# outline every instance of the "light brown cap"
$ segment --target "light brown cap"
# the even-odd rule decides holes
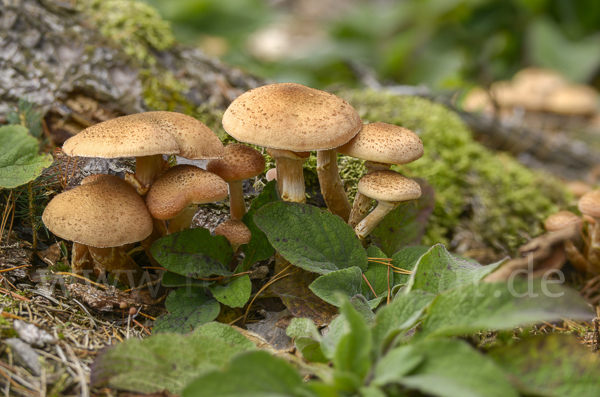
[[[120,246],[140,241],[147,237],[153,231],[153,223],[150,215],[143,200],[129,184],[116,176],[106,175],[55,196],[45,208],[42,218],[44,223],[52,233],[64,239],[99,248]]]
[[[216,227],[214,231],[215,235],[222,235],[227,238],[231,245],[236,245],[249,244],[251,237],[251,231],[243,222],[239,220],[230,219],[223,222]]]
[[[417,199],[421,196],[421,189],[419,184],[410,178],[407,178],[396,172],[391,170],[376,171],[363,176],[358,183],[358,190],[364,195],[378,201],[395,202],[407,201]]]
[[[222,144],[216,135],[205,125],[192,117],[180,113],[164,111],[156,111],[136,114],[115,118],[92,126],[85,129],[75,136],[67,140],[63,146],[63,151],[70,156],[97,157],[107,158],[148,156],[159,154],[175,154],[190,159],[204,159],[221,158],[224,149]]]
[[[146,197],[146,203],[151,214],[154,218],[163,220],[170,219],[174,217],[185,208],[190,205],[221,201],[227,197],[228,193],[228,185],[223,179],[212,173],[192,165],[176,165],[163,173],[152,185]]]
[[[556,113],[570,115],[580,115],[584,116],[594,114],[598,109],[598,103],[599,97],[597,92],[591,87],[584,85],[573,85],[560,88],[553,92],[547,97],[544,110]]]
[[[422,156],[423,152],[423,144],[420,138],[412,131],[405,128],[386,123],[377,122],[364,125],[359,133],[347,143],[337,148],[336,151],[353,157],[365,160],[389,164],[405,164],[416,160]]]
[[[282,83],[263,86],[244,93],[233,101],[223,116],[223,126],[228,133],[239,141],[277,149],[296,151],[327,150],[341,145],[347,142],[360,130],[362,122],[357,112],[344,100],[332,94],[294,83]]]
[[[231,144],[226,146],[223,158],[211,160],[206,167],[207,171],[217,174],[227,182],[236,181],[252,178],[262,173],[265,167],[265,158],[259,151],[249,146],[242,144]]]
[[[583,221],[580,217],[573,213],[569,211],[558,211],[560,212],[550,215],[544,222],[544,226],[547,231],[555,231],[560,230],[568,226],[577,224],[582,225]]]
[[[600,190],[594,190],[587,193],[581,197],[578,203],[578,208],[581,213],[587,215],[591,216],[595,218],[600,218]]]

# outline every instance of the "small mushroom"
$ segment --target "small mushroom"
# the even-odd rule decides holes
[[[146,203],[153,218],[161,220],[169,220],[168,232],[172,233],[189,228],[199,204],[221,201],[227,197],[227,184],[223,179],[212,173],[192,165],[177,165],[166,171],[153,183],[146,197]]]
[[[583,222],[581,218],[575,214],[569,211],[558,211],[560,212],[550,215],[544,222],[544,226],[548,232],[555,232],[569,227],[573,227],[580,231],[583,225]],[[586,258],[575,245],[572,240],[565,240],[564,244],[566,255],[569,260],[578,271],[585,273],[590,272],[594,273],[591,263]]]
[[[226,181],[229,187],[230,211],[232,219],[241,219],[246,212],[246,207],[244,199],[243,188],[242,184],[243,180],[255,177],[259,175],[264,171],[265,165],[265,158],[260,152],[253,148],[242,144],[230,144],[225,147],[225,152],[222,159],[215,159],[208,162],[206,170],[219,176]]]
[[[377,207],[358,224],[354,229],[360,240],[364,242],[366,238],[381,221],[384,217],[398,205],[403,202],[418,199],[421,195],[421,190],[419,184],[413,180],[405,177],[395,171],[389,170],[376,171],[366,175],[359,181],[358,190],[364,195],[370,198],[379,201]]]
[[[73,241],[72,266],[75,273],[82,274],[93,269],[98,274],[105,270],[116,276],[122,282],[131,286],[139,285],[144,272],[127,254],[123,246],[143,240],[152,232],[152,220],[143,200],[127,182],[115,176],[98,174],[98,176],[84,180],[82,185],[58,195],[52,199],[45,209],[42,218],[44,223],[52,233],[67,240]]]
[[[597,273],[600,268],[600,190],[597,189],[584,194],[580,199],[578,203],[578,210],[586,217],[591,217],[593,220],[593,224],[588,223],[589,245],[587,256],[588,259],[592,264],[595,270],[594,273]]]
[[[227,238],[232,247],[235,253],[241,245],[249,243],[251,238],[251,232],[249,228],[241,221],[236,219],[230,219],[221,223],[216,227],[214,231],[215,235],[221,235]]]

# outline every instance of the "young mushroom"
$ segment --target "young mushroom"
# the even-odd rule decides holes
[[[366,238],[388,213],[401,203],[417,199],[421,196],[421,190],[419,184],[411,179],[405,177],[395,171],[387,170],[382,171],[376,171],[366,175],[359,181],[358,190],[364,195],[370,198],[378,201],[378,206],[355,227],[355,231],[360,240],[364,242]]]
[[[241,144],[230,144],[225,147],[225,152],[223,158],[211,160],[206,167],[207,171],[211,172],[219,176],[226,181],[229,187],[230,209],[231,219],[241,219],[246,212],[242,182],[246,179],[250,179],[259,175],[264,171],[265,165],[265,158],[259,151],[249,146]]]
[[[232,247],[235,253],[241,245],[249,243],[251,238],[251,232],[249,228],[240,220],[234,219],[230,219],[221,223],[215,228],[214,233],[216,235],[222,235],[227,238]]]
[[[239,141],[267,147],[277,163],[278,187],[282,199],[288,201],[305,202],[305,193],[303,170],[303,163],[311,150],[327,151],[348,142],[360,129],[362,122],[356,112],[347,102],[332,94],[293,83],[282,83],[263,86],[244,93],[233,101],[223,116],[223,126],[228,133]],[[345,212],[349,215],[350,207],[337,170],[337,163],[331,160],[331,156],[323,155],[317,165],[321,187],[327,204],[332,211],[341,215]],[[324,164],[324,159],[330,163]]]
[[[95,157],[109,158],[130,157],[136,157],[136,175],[127,175],[126,180],[132,184],[141,195],[145,194],[148,190],[154,179],[168,168],[163,159],[163,154],[167,155],[174,154],[190,159],[212,159],[222,157],[224,148],[217,136],[205,125],[192,117],[177,112],[157,111],[129,115],[113,119],[88,127],[75,136],[67,140],[63,146],[63,151],[70,156]]]
[[[575,214],[569,211],[558,211],[560,212],[550,215],[544,222],[544,227],[549,232],[553,232],[565,229],[569,227],[576,228],[580,233],[583,223],[581,218]],[[575,245],[572,240],[565,240],[563,244],[565,249],[566,255],[569,260],[577,270],[585,274],[589,272],[594,273],[595,272],[591,264]]]
[[[600,269],[600,190],[593,190],[583,195],[578,202],[578,210],[585,216],[589,217],[594,220],[593,224],[590,222],[588,223],[589,245],[587,257],[594,269],[592,273],[597,273]]]
[[[58,195],[52,199],[45,209],[42,218],[45,225],[54,234],[67,240],[73,241],[72,266],[76,273],[85,275],[86,271],[94,271],[97,275],[104,270],[114,275],[123,283],[133,287],[139,285],[144,271],[130,258],[122,247],[143,240],[152,232],[152,220],[143,200],[129,184],[116,176],[102,175],[83,181],[82,185]]]
[[[161,220],[169,220],[168,232],[172,233],[186,229],[190,227],[199,204],[222,201],[227,197],[227,183],[217,175],[192,165],[177,165],[166,171],[153,183],[146,197],[146,203],[153,218]]]
[[[364,125],[359,133],[347,143],[337,148],[337,152],[353,157],[366,160],[367,174],[379,170],[385,170],[390,169],[391,165],[407,164],[420,158],[423,153],[423,144],[420,138],[413,132],[405,128],[385,123],[377,122]],[[360,192],[356,194],[348,222],[353,228],[365,217],[371,207],[372,200]]]

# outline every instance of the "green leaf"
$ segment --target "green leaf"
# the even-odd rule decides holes
[[[488,397],[515,397],[519,395],[505,377],[501,369],[489,358],[483,355],[463,341],[457,340],[430,340],[412,345],[416,352],[425,357],[423,363],[410,375],[399,378],[396,382],[412,389],[416,389],[425,394],[443,397],[483,396]]]
[[[206,337],[223,341],[230,344],[239,346],[245,349],[253,349],[257,347],[248,339],[235,329],[228,325],[216,322],[210,322],[195,329],[193,333],[194,334],[202,335]]]
[[[153,329],[154,333],[169,332],[186,333],[192,331],[197,327],[213,320],[217,317],[220,311],[220,305],[216,300],[208,298],[204,289],[198,288],[187,287],[176,290],[169,295],[165,303],[166,307],[170,314],[160,316],[156,321]]]
[[[435,203],[433,187],[421,179],[416,180],[421,186],[422,193],[420,198],[415,201],[406,202],[399,205],[384,218],[370,234],[373,244],[379,247],[387,256],[391,256],[402,248],[411,245],[419,244],[425,232],[425,226],[429,217],[433,211]]]
[[[344,296],[349,299],[356,295],[361,293],[362,272],[357,266],[348,268],[328,273],[317,278],[309,287],[312,292],[326,302],[338,307],[341,305],[340,296]]]
[[[412,271],[420,259],[431,247],[421,246],[415,246],[413,247],[406,247],[395,253],[392,257],[392,262],[393,266],[407,270]],[[394,278],[394,285],[405,285],[409,280],[411,275],[395,273]]]
[[[466,285],[445,292],[436,297],[422,323],[422,331],[416,336],[448,336],[459,335],[480,330],[493,329],[510,329],[515,326],[546,321],[550,322],[565,317],[576,320],[585,320],[593,317],[593,313],[589,306],[577,292],[553,281],[538,280],[513,280],[509,283],[482,283]]]
[[[341,306],[340,310],[341,316],[346,324],[347,332],[342,335],[337,344],[333,360],[333,364],[336,371],[346,371],[355,374],[362,380],[365,378],[371,367],[371,331],[364,319],[350,303],[346,301]]]
[[[227,239],[223,236],[212,236],[207,229],[199,228],[194,228],[168,235],[157,240],[152,246],[152,254],[157,261],[169,271],[188,277],[197,278],[205,278],[213,275],[228,276],[232,274],[227,267],[233,254],[232,249]]]
[[[552,334],[533,337],[515,343],[509,346],[503,346],[492,349],[489,354],[504,371],[509,374],[514,384],[524,395],[542,395],[566,397],[595,396],[600,388],[600,380],[598,376],[600,372],[600,358],[586,347],[581,345],[580,339],[572,335],[560,334]]]
[[[388,289],[388,285],[391,289],[394,281],[394,274],[391,268],[385,264],[369,261],[368,268],[364,273],[364,275],[373,289],[373,292],[364,279],[361,280],[361,291],[363,296],[368,300],[371,305],[377,304],[387,297]],[[388,258],[378,247],[372,246],[367,249],[367,254],[369,258]]]
[[[394,349],[389,352],[378,361],[374,370],[374,378],[372,382],[372,385],[383,386],[389,383],[395,382],[412,371],[425,360],[425,356],[412,346],[404,346]]]
[[[250,297],[252,286],[252,284],[248,275],[244,275],[239,277],[234,278],[229,282],[225,284],[215,284],[210,286],[209,289],[213,294],[214,298],[223,304],[234,308],[237,307],[243,307],[248,301]]]
[[[20,125],[12,125],[0,127],[0,188],[14,188],[36,179],[42,173],[43,169],[49,167],[53,162],[51,154],[46,154],[38,155],[39,149],[38,141],[28,133],[28,129]]]
[[[242,265],[242,271],[248,270],[253,263],[270,258],[275,252],[275,250],[268,240],[264,232],[257,227],[254,221],[254,214],[266,204],[280,200],[276,186],[276,181],[270,181],[265,186],[263,190],[252,202],[249,211],[243,216],[242,220],[250,230],[252,235],[249,243],[242,246],[242,250],[245,256]]]
[[[311,338],[316,341],[321,341],[321,335],[313,321],[307,318],[293,318],[291,322],[286,329],[286,334],[292,338],[306,337]]]
[[[502,261],[490,265],[484,266],[452,256],[441,243],[430,248],[428,252],[421,256],[417,264],[413,269],[413,273],[410,278],[407,286],[407,290],[419,289],[434,294],[450,289],[463,284],[478,282],[502,264]]]
[[[387,397],[387,395],[384,391],[379,388],[375,386],[369,385],[371,386],[366,386],[362,387],[359,389],[359,393],[361,397]]]
[[[302,388],[302,379],[299,374],[292,366],[282,359],[274,357],[264,351],[255,351],[242,354],[233,359],[230,365],[226,370],[219,372],[215,371],[205,374],[189,384],[183,391],[182,397],[200,397],[204,396],[211,397],[283,397],[299,395],[297,390]]]
[[[301,337],[294,340],[294,343],[297,350],[302,354],[303,358],[309,362],[316,363],[328,363],[329,361],[324,355],[322,351],[320,343],[310,338],[305,337]]]
[[[162,279],[162,285],[165,287],[183,287],[188,286],[199,287],[207,287],[213,284],[213,281],[207,281],[196,279],[197,278],[186,277],[179,274],[167,271],[163,274]]]
[[[264,206],[255,215],[254,219],[257,225],[267,236],[270,242],[281,255],[291,263],[308,271],[324,274],[334,271],[355,266],[364,271],[367,266],[367,255],[351,227],[337,216],[313,206],[301,203],[275,202]]]
[[[112,346],[102,352],[95,361],[92,367],[91,382],[94,387],[102,387],[106,385],[120,389],[134,391],[140,393],[152,393],[167,390],[171,393],[178,394],[193,379],[209,371],[222,368],[227,364],[234,355],[244,351],[245,347],[202,335],[158,334],[144,340],[132,339]]]

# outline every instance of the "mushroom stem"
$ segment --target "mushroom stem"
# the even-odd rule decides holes
[[[151,252],[151,248],[153,243],[160,238],[168,234],[168,230],[165,221],[153,218],[153,230],[151,234],[143,240],[139,242],[153,266],[161,266],[154,258]]]
[[[379,201],[377,207],[356,226],[355,231],[358,237],[363,242],[366,238],[388,213],[392,211],[400,202],[393,202]]]
[[[306,201],[303,168],[304,161],[309,157],[310,153],[306,152],[300,152],[298,153],[289,151],[274,149],[268,149],[269,152],[276,162],[278,179],[277,178],[278,191],[282,200],[286,201],[303,203]]]
[[[164,160],[162,154],[156,154],[158,155],[136,157],[136,170],[135,177],[139,182],[142,187],[148,188],[156,178],[166,170],[167,164]]]
[[[241,220],[246,212],[246,206],[244,198],[243,187],[243,180],[233,181],[227,182],[229,187],[230,211],[231,219]]]
[[[88,276],[94,272],[94,269],[88,248],[88,246],[77,242],[73,242],[71,257],[71,266],[74,273],[79,275]]]
[[[337,163],[337,153],[332,149],[329,150],[317,151],[317,172],[322,194],[327,206],[332,213],[341,217],[346,223],[350,215],[351,207],[340,176]]]
[[[372,199],[364,195],[358,191],[355,196],[353,204],[352,209],[349,216],[348,223],[354,229],[366,216],[368,212],[372,205]],[[366,166],[367,170],[367,174],[371,173],[375,171],[384,170],[389,170],[391,166],[390,164],[387,164],[369,161],[365,161],[364,165]]]
[[[573,266],[579,271],[583,273],[592,272],[593,266],[579,250],[571,240],[564,241],[565,252],[567,257]]]
[[[99,268],[104,269],[113,275],[122,283],[132,287],[139,286],[143,276],[143,271],[125,251],[122,247],[111,247],[105,248],[91,247],[87,247],[91,256],[95,262],[97,262]]]
[[[169,220],[168,231],[168,235],[179,231],[185,230],[190,228],[194,216],[198,210],[198,205],[189,205],[174,217]]]

